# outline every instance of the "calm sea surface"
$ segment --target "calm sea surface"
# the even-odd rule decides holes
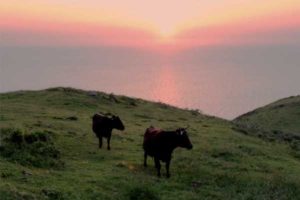
[[[103,91],[110,93],[121,94],[150,100],[159,101],[184,108],[198,109],[208,114],[230,119],[255,108],[284,97],[300,94],[300,46],[263,46],[259,47],[204,47],[171,54],[156,53],[137,49],[102,47],[87,48],[81,47],[74,48],[58,47],[0,47],[1,80],[0,91],[3,92],[24,89],[41,89],[58,86],[69,86],[82,89]]]

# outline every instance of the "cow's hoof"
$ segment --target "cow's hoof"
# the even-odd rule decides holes
[[[166,178],[170,178],[170,174],[168,174],[167,173]]]
[[[109,148],[111,147],[107,148],[107,150],[112,150]]]
[[[144,164],[144,167],[147,167],[147,164]]]

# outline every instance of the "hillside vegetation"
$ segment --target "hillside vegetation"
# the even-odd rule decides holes
[[[242,132],[242,133],[260,137],[260,138],[272,141],[275,140],[282,141],[286,142],[290,144],[291,148],[295,150],[294,155],[300,158],[300,96],[293,96],[288,98],[282,99],[275,102],[254,110],[238,117],[233,121],[235,125],[235,130]]]
[[[300,136],[300,96],[291,96],[293,97],[286,98],[267,105],[245,114],[233,120],[238,123],[246,125],[250,127],[255,127],[259,129],[269,130],[280,131],[288,133],[293,133]]]
[[[217,118],[203,115],[197,111],[180,109],[160,103],[155,103],[137,99],[98,92],[91,92],[68,88],[53,88],[48,90],[36,91],[23,91],[0,94],[1,111],[0,116],[1,139],[0,144],[0,199],[110,199],[114,200],[133,199],[171,200],[178,199],[190,200],[207,199],[300,199],[300,159],[295,154],[295,150],[287,143],[275,140],[270,141],[243,134],[236,130],[233,123]],[[171,179],[166,179],[164,166],[162,170],[162,178],[156,177],[156,171],[150,158],[148,169],[143,167],[143,155],[142,144],[144,130],[151,125],[170,130],[189,125],[188,132],[194,147],[191,151],[179,148],[174,151],[171,166]],[[98,111],[112,113],[120,116],[126,128],[123,132],[114,130],[111,141],[111,151],[106,151],[106,142],[103,149],[98,149],[98,141],[91,129],[91,116]],[[39,159],[42,154],[46,159]]]

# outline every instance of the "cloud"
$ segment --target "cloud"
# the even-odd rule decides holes
[[[177,42],[180,45],[188,47],[206,45],[249,45],[272,44],[300,44],[300,15],[295,13],[288,13],[290,14],[268,16],[262,17],[250,18],[246,20],[242,20],[225,24],[218,24],[209,26],[201,27],[195,27],[191,29],[184,31],[176,36]]]
[[[67,22],[63,22],[39,19],[29,19],[31,18],[24,19],[14,17],[16,18],[8,18],[0,22],[0,29],[1,37],[0,44],[5,45],[20,45],[63,46],[119,46],[142,47],[151,45],[155,39],[155,35],[148,31],[141,29],[134,28],[92,23]]]
[[[42,18],[38,19],[36,18],[12,16],[2,16],[2,20],[0,21],[1,45],[20,45],[53,46],[115,46],[132,47],[153,49],[161,51],[168,51],[179,50],[183,48],[192,48],[197,46],[210,45],[250,45],[273,44],[300,44],[300,13],[294,12],[255,17],[223,23],[187,29],[175,35],[165,38],[147,29],[125,26],[100,23],[67,21],[54,20]]]

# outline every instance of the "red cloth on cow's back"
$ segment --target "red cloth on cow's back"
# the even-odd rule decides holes
[[[145,137],[150,136],[156,135],[162,131],[162,129],[156,128],[152,126],[148,128],[147,129],[145,135]]]

